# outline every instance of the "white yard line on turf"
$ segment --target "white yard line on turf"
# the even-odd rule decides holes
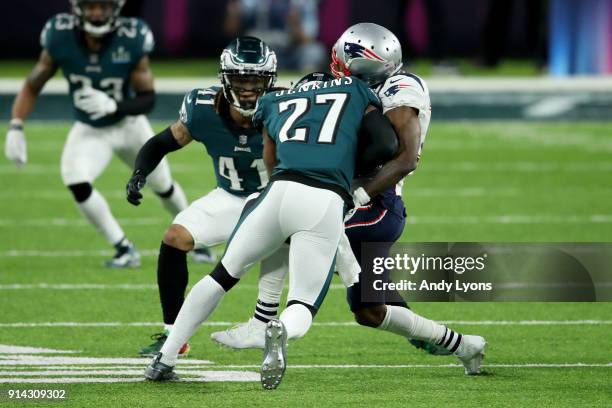
[[[423,168],[430,172],[506,172],[510,171],[515,172],[525,172],[529,173],[536,172],[595,172],[608,171],[612,170],[612,163],[603,161],[595,161],[567,162],[555,161],[551,162],[533,161],[515,161],[490,163],[479,161],[457,161],[452,163],[434,162],[423,163]],[[0,164],[0,172],[5,174],[34,175],[42,174],[60,177],[59,165],[53,164],[46,165],[42,164],[30,164],[23,168],[18,169],[13,164]],[[172,165],[172,169],[173,173],[190,173],[202,171],[203,166],[190,164],[182,164],[178,163]],[[119,173],[112,169],[108,169],[107,173]]]
[[[464,325],[487,326],[555,326],[578,325],[612,325],[612,320],[507,320],[450,320],[438,322],[447,325]],[[16,322],[12,323],[0,323],[0,328],[20,328],[43,327],[143,327],[160,326],[160,322]],[[333,321],[329,322],[314,322],[313,326],[332,327],[357,326],[357,323],[350,321],[342,322]],[[241,322],[212,321],[202,323],[206,326],[214,327],[221,326],[232,326]]]
[[[18,290],[112,290],[158,290],[157,284],[109,284],[87,283],[78,283],[74,284],[66,283],[44,283],[24,284],[16,283],[14,284],[0,284],[0,291],[7,290],[7,291]],[[579,282],[547,283],[515,282],[496,283],[495,288],[503,289],[548,288],[574,288],[587,287],[587,284]],[[252,290],[258,287],[254,284],[240,284],[235,288]],[[329,290],[343,290],[347,288],[342,284],[331,284]],[[601,288],[608,287],[612,287],[612,282],[597,282],[596,287]]]
[[[139,370],[137,377],[97,377],[44,377],[45,374],[40,374],[43,378],[18,378],[6,377],[0,378],[0,384],[5,383],[106,383],[129,382],[142,382],[146,380],[143,377],[143,370]],[[198,371],[195,377],[185,377],[181,378],[180,382],[256,382],[260,381],[260,377],[259,373],[246,371]],[[9,375],[6,373],[0,373],[0,375]],[[132,376],[137,374],[128,374]]]
[[[426,187],[428,188],[418,187],[410,191],[410,197],[426,197],[439,196],[468,197],[485,196],[489,197],[502,196],[514,196],[521,194],[521,189],[517,188],[499,188],[477,187],[462,188]],[[13,192],[0,192],[0,199],[10,199],[14,200],[31,199],[48,199],[69,200],[71,196],[68,191],[60,190],[44,190],[32,189],[32,190]],[[126,194],[124,191],[109,191],[104,193],[105,199],[116,199],[125,200]],[[575,187],[573,188],[564,186],[563,191],[567,193],[567,190],[579,190],[583,192],[587,189],[583,187]],[[599,191],[598,187],[594,187],[588,191]],[[600,191],[608,191],[603,186]]]
[[[73,284],[57,283],[59,284],[41,283],[35,284],[0,284],[0,291],[5,290],[13,291],[14,290],[158,290],[158,286],[155,284],[97,284],[91,283]],[[253,290],[258,288],[257,284],[245,284],[237,285],[233,290]],[[342,284],[331,284],[329,288],[331,290],[344,290],[347,288]]]
[[[122,365],[120,364],[141,365],[149,361],[148,359],[138,358],[121,358],[99,357],[75,357],[51,356],[29,355],[0,355],[0,366],[28,366],[67,365],[77,365],[81,364],[88,365]],[[205,360],[186,359],[181,361],[181,364],[192,365],[206,365],[213,364],[213,361]]]
[[[561,215],[504,214],[499,215],[466,215],[450,216],[428,215],[407,217],[407,223],[412,224],[607,224],[612,223],[612,214],[593,214],[577,215],[573,214]],[[69,218],[54,218],[52,219],[33,219],[29,220],[5,219],[0,219],[0,227],[49,227],[90,228],[90,224],[85,219]],[[61,257],[84,256],[106,256],[113,252],[108,250],[67,250],[59,251],[19,250],[15,249],[0,251],[0,257]],[[146,226],[167,226],[167,219],[145,218],[119,219],[121,225]],[[142,255],[149,256],[158,255],[158,249],[146,249],[140,251]]]
[[[348,364],[340,365],[336,364],[330,365],[325,364],[305,365],[298,364],[294,365],[289,364],[287,368],[294,369],[317,369],[321,368],[340,369],[365,369],[380,368],[384,369],[407,368],[458,368],[464,366],[457,364],[409,364],[387,365],[370,365]],[[605,368],[612,367],[612,362],[607,363],[537,363],[515,364],[483,364],[482,368],[572,368],[595,367]],[[246,369],[251,368],[259,368],[261,365],[214,365],[213,368],[242,368]]]
[[[91,370],[73,369],[38,371],[0,371],[0,376],[34,376],[38,375],[43,376],[68,375],[142,375],[142,370],[138,370],[134,367],[115,369],[108,367],[101,368],[92,368]],[[457,364],[367,364],[363,365],[359,364],[290,364],[288,367],[292,369],[319,369],[323,368],[334,369],[387,369],[410,368],[458,368],[464,366]],[[483,364],[482,368],[608,368],[612,367],[612,362],[604,363],[535,363],[513,364]],[[177,370],[177,374],[192,375],[201,375],[201,373],[206,373],[215,372],[207,369],[245,369],[260,368],[259,364],[233,365],[213,365],[204,367],[200,370],[195,370],[196,367],[188,367],[192,370]],[[141,365],[146,365],[147,361],[143,360]]]
[[[45,348],[29,347],[16,346],[10,345],[0,344],[0,355],[5,354],[70,354],[79,353],[79,351],[67,350],[61,350]]]
[[[100,250],[43,250],[45,251],[37,250],[12,250],[0,251],[0,257],[69,257],[88,257],[97,256],[101,257],[112,256],[115,251],[113,250],[102,249]],[[139,249],[140,256],[159,256],[159,249]]]

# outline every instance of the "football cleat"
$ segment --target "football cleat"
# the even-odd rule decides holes
[[[261,383],[263,388],[268,390],[275,389],[280,385],[286,369],[286,353],[287,333],[283,324],[280,320],[274,319],[267,323],[265,334],[265,346],[263,360],[261,367]]]
[[[430,343],[422,340],[407,338],[407,339],[414,347],[418,349],[422,349],[429,354],[434,355],[451,355],[451,352],[445,348],[434,343]]]
[[[152,334],[151,339],[155,341],[149,345],[144,347],[138,352],[140,356],[147,357],[151,357],[157,355],[160,351],[163,345],[168,337],[168,331],[165,331],[161,333]],[[190,349],[190,344],[186,343],[180,348],[178,357],[185,356],[189,353]]]
[[[215,342],[223,346],[236,349],[241,349],[256,348],[263,349],[265,346],[265,339],[266,323],[263,322],[255,318],[251,318],[248,322],[239,324],[229,329],[223,331],[213,332],[211,335],[211,339]]]
[[[210,248],[205,247],[203,248],[195,249],[190,252],[191,258],[195,263],[215,264],[216,260],[216,255],[212,252]]]
[[[162,356],[162,352],[157,353],[150,365],[145,369],[144,375],[146,380],[153,381],[161,382],[166,381],[176,381],[180,379],[173,370],[174,367],[172,367],[160,362]]]
[[[485,355],[486,340],[481,336],[467,335],[463,335],[459,346],[457,350],[454,354],[457,356],[464,366],[466,375],[475,375],[480,374],[480,367]]]
[[[105,262],[105,266],[109,268],[136,268],[141,266],[141,257],[139,253],[133,243],[129,242],[124,246],[118,247],[116,252],[113,258]]]

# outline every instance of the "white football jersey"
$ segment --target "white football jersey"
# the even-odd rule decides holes
[[[388,78],[385,82],[378,86],[375,90],[381,101],[383,106],[383,114],[394,108],[402,106],[408,106],[417,109],[419,113],[418,115],[421,131],[420,139],[419,156],[421,152],[427,133],[431,117],[431,106],[428,88],[424,80],[414,74],[408,73],[399,73]]]
[[[383,105],[383,114],[397,107],[404,106],[408,106],[418,110],[418,116],[421,130],[418,157],[420,157],[427,133],[431,117],[431,107],[428,87],[423,79],[411,73],[399,73],[390,77],[375,89]],[[396,194],[402,196],[403,179],[396,185]]]

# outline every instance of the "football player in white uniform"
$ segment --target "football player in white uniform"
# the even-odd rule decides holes
[[[154,45],[152,33],[142,20],[118,17],[125,0],[71,0],[72,14],[59,14],[52,17],[45,26],[41,35],[42,52],[37,63],[15,99],[12,109],[12,118],[5,142],[5,156],[19,166],[25,165],[27,160],[26,145],[23,122],[33,110],[38,95],[47,81],[61,68],[68,82],[76,121],[69,133],[61,157],[61,175],[64,183],[72,193],[79,209],[86,218],[116,250],[115,256],[105,264],[108,268],[135,267],[140,266],[140,256],[114,217],[106,200],[92,184],[107,166],[114,153],[126,164],[132,168],[137,152],[154,133],[144,114],[152,110],[155,100],[152,73],[149,66],[149,55]],[[174,215],[187,207],[187,200],[180,186],[173,182],[167,162],[163,160],[150,177],[150,187],[160,198],[165,208]]]
[[[392,245],[401,235],[405,222],[405,210],[401,197],[402,179],[415,170],[428,129],[431,115],[429,92],[424,80],[413,74],[401,71],[402,65],[401,46],[395,35],[384,27],[370,23],[359,23],[347,29],[333,46],[331,70],[336,77],[355,76],[365,81],[375,90],[382,102],[384,113],[394,128],[399,140],[400,147],[398,155],[379,169],[374,176],[355,181],[353,188],[357,210],[352,217],[345,222],[345,231],[356,259],[361,259],[361,242],[380,242],[381,257],[387,256]],[[444,326],[413,313],[398,293],[370,293],[366,302],[363,297],[363,288],[374,279],[370,266],[362,265],[359,282],[348,288],[347,297],[351,310],[359,324],[398,334],[410,340],[415,345],[433,354],[455,354],[464,365],[466,374],[478,374],[484,353],[485,341],[481,336],[462,335]],[[211,337],[214,341],[233,348],[263,348],[265,324],[256,306],[255,316],[247,322],[227,330],[213,333]],[[280,298],[282,285],[266,288],[265,294],[275,293]],[[397,185],[385,191],[374,186]]]

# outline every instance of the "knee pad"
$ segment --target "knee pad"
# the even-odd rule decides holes
[[[74,198],[77,202],[77,203],[81,203],[87,200],[91,196],[93,189],[92,185],[86,182],[84,183],[73,184],[67,186],[73,194]]]
[[[237,282],[238,284],[239,279],[235,278],[229,274],[223,264],[220,261],[210,274],[211,278],[215,280],[223,289],[227,293]]]
[[[291,300],[287,302],[287,307],[288,307],[294,304],[300,304],[304,306],[309,310],[311,314],[313,319],[316,315],[318,311],[318,308],[314,306],[298,300]]]
[[[171,197],[174,192],[174,183],[167,192],[155,192],[156,195],[163,199],[167,199],[167,198]]]

